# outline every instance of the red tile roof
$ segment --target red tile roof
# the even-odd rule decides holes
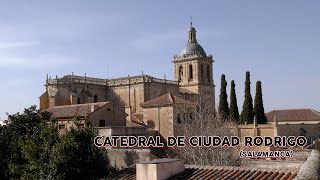
[[[274,110],[268,113],[266,113],[267,118],[269,122],[273,122],[275,117],[278,119],[276,120],[280,122],[283,121],[320,121],[320,112],[310,109],[287,109],[285,110]]]
[[[143,122],[143,114],[137,113],[133,113],[132,116],[132,121],[140,123]]]
[[[155,98],[141,104],[142,107],[155,107],[171,105],[176,104],[193,104],[193,102],[186,100],[174,95],[171,93],[167,93],[162,95],[161,95]]]
[[[297,170],[289,171],[280,171],[269,169],[264,170],[254,169],[249,169],[233,167],[205,167],[190,165],[185,165],[185,171],[168,179],[171,180],[177,180],[200,179],[209,179],[207,180],[216,179],[233,180],[237,179],[242,180],[253,179],[257,180],[266,179],[273,179],[290,180],[297,176]],[[130,167],[122,170],[110,175],[108,178],[110,180],[136,180],[136,170],[134,165]]]
[[[94,111],[96,111],[104,106],[111,102],[99,102],[97,103],[90,103],[73,105],[57,106],[56,106],[46,109],[46,111],[50,112],[57,118],[63,118],[77,116],[86,116],[91,114],[93,106],[94,106]]]
[[[126,120],[126,126],[129,127],[147,127],[148,129],[148,126],[142,123],[132,121],[128,120]]]

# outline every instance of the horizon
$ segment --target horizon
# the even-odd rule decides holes
[[[91,3],[84,1],[65,1],[46,2],[36,1],[24,2],[12,1],[3,3],[0,9],[0,31],[2,35],[0,39],[0,75],[4,77],[0,91],[2,102],[0,106],[0,120],[7,120],[6,113],[12,114],[34,105],[39,105],[39,97],[45,90],[44,86],[47,74],[60,77],[71,74],[90,77],[110,79],[144,74],[163,79],[165,74],[167,80],[173,80],[173,56],[179,53],[187,42],[187,31],[190,25],[190,15],[197,32],[198,43],[204,48],[206,54],[213,54],[213,78],[216,86],[215,91],[216,109],[219,101],[221,74],[226,74],[228,99],[230,104],[230,81],[235,79],[238,106],[240,114],[243,106],[245,73],[249,70],[251,78],[251,95],[254,100],[256,81],[261,80],[265,112],[281,109],[309,109],[320,110],[320,96],[316,94],[320,91],[320,70],[318,72],[320,52],[320,24],[316,23],[320,16],[319,8],[320,2],[314,1],[303,2],[295,1],[272,1],[264,2],[246,1],[250,3],[209,1],[186,3],[178,1],[169,4],[162,2],[150,3],[146,1],[139,2],[115,3],[99,2]]]

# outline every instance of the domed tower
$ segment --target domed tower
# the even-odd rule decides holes
[[[188,42],[184,47],[179,55],[175,55],[172,62],[174,63],[174,79],[179,82],[181,92],[185,91],[185,90],[196,94],[200,94],[204,93],[211,96],[212,94],[213,103],[215,94],[213,76],[213,65],[214,59],[213,61],[212,55],[207,55],[206,53],[200,44],[198,44],[196,36],[196,29],[192,25],[191,21],[191,25],[188,31]]]

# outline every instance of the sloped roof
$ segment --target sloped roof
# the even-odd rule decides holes
[[[94,105],[95,107],[93,112],[96,111],[104,106],[111,102],[99,102],[97,103],[90,103],[73,105],[57,106],[56,106],[46,109],[46,111],[51,112],[55,117],[60,118],[65,117],[82,116],[86,116],[92,113],[92,108]]]
[[[128,120],[126,120],[126,126],[129,127],[144,127],[148,128],[145,124],[141,123]]]
[[[285,110],[274,110],[270,112],[266,113],[267,118],[269,122],[273,122],[275,117],[278,119],[276,120],[280,122],[283,121],[320,121],[320,112],[310,109],[287,109]]]
[[[169,92],[170,93],[166,93],[148,101],[141,104],[142,107],[155,107],[171,105],[176,104],[194,104],[193,102],[186,100],[174,95],[173,94]]]
[[[184,179],[182,180],[195,179],[240,179],[280,179],[287,180],[292,179],[297,176],[297,170],[287,171],[280,171],[272,169],[251,169],[243,167],[242,168],[236,167],[229,167],[231,166],[225,167],[204,167],[192,165],[185,165],[185,171],[170,178],[168,180]],[[136,171],[135,166],[130,166],[130,167],[122,170],[110,175],[108,178],[110,180],[116,180],[120,179],[125,180],[136,180]]]
[[[133,113],[132,116],[132,121],[140,123],[143,122],[143,114],[139,113]]]

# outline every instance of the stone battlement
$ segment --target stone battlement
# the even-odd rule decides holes
[[[210,55],[204,56],[198,53],[193,53],[195,54],[185,55],[186,54],[182,55],[174,55],[173,58],[175,60],[183,60],[187,58],[211,58],[212,60],[212,55]]]
[[[84,76],[67,75],[61,78],[55,77],[57,78],[51,79],[52,78],[47,79],[46,85],[65,84],[87,84],[105,86],[116,86],[133,84],[137,83],[150,82],[164,83],[177,85],[180,83],[177,81],[169,80],[156,78],[147,75],[135,76],[129,77],[131,76],[121,78],[109,79],[105,79],[88,77]]]

